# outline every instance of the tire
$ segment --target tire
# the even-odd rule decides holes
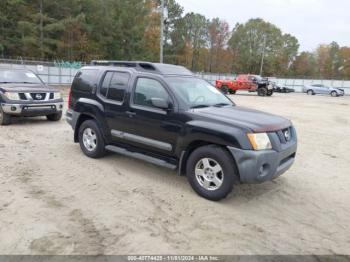
[[[214,145],[207,145],[199,148],[192,152],[187,161],[186,168],[186,174],[189,182],[195,192],[202,197],[214,201],[218,201],[226,197],[233,190],[233,186],[238,174],[233,157],[225,150],[222,147]],[[215,173],[215,169],[222,170]],[[203,172],[197,171],[195,170],[203,170]]]
[[[307,90],[307,94],[310,95],[314,95],[314,94],[313,90]]]
[[[259,87],[257,91],[259,96],[266,96],[268,92],[267,88],[265,87]]]
[[[332,91],[331,94],[332,97],[337,97],[338,96],[336,91]]]
[[[229,93],[232,95],[236,94],[236,90],[229,89]]]
[[[61,120],[62,116],[62,112],[58,112],[60,113],[57,113],[49,115],[46,116],[48,121],[57,121]]]
[[[83,122],[79,128],[79,135],[78,133],[79,142],[81,149],[85,155],[91,158],[99,158],[103,157],[106,153],[105,148],[105,142],[101,132],[95,120],[88,120]]]
[[[229,90],[228,87],[226,85],[223,85],[221,88],[222,93],[226,95],[226,93],[227,95]]]
[[[0,125],[4,126],[6,125],[10,125],[11,123],[11,115],[7,114],[8,113],[3,112],[2,108],[0,106]]]
[[[273,94],[273,90],[268,90],[267,92],[267,96],[272,96]]]

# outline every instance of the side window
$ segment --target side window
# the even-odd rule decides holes
[[[170,100],[170,98],[167,92],[161,84],[157,81],[152,79],[146,78],[138,78],[134,93],[133,103],[136,105],[146,106],[149,107],[153,107],[151,100],[153,98],[161,98],[168,101]]]
[[[114,72],[110,71],[105,74],[102,84],[100,88],[100,94],[108,99],[113,100],[118,102],[122,102],[124,99],[125,91],[127,88],[128,82],[130,77],[128,73],[120,72]]]
[[[114,72],[107,72],[105,75],[103,82],[100,88],[100,94],[105,97],[107,97],[107,93],[111,80],[113,73]]]
[[[98,70],[94,69],[83,69],[77,73],[73,81],[72,88],[78,92],[91,93],[96,83],[97,78]]]
[[[110,82],[109,89],[108,88],[107,98],[113,100],[120,102],[122,102],[124,100],[125,90],[126,90],[129,79],[129,74],[127,73],[118,72],[114,72]]]

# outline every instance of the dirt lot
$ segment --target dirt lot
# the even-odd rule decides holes
[[[279,94],[269,98],[263,98],[252,95],[237,95],[232,97],[237,104],[283,115],[292,120],[298,130],[299,144],[297,159],[292,169],[275,181],[257,185],[241,185],[236,187],[228,199],[217,203],[200,198],[192,191],[185,177],[178,177],[174,172],[122,156],[113,154],[99,160],[92,160],[82,154],[78,145],[72,142],[72,130],[64,120],[57,123],[46,122],[44,118],[16,120],[12,126],[0,128],[0,254],[7,254],[184,254],[350,254],[350,97],[336,98],[317,96],[310,97],[302,94]]]

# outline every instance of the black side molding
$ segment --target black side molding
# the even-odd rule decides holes
[[[127,149],[115,146],[109,145],[108,144],[105,148],[109,151],[131,157],[145,161],[156,165],[171,169],[172,170],[176,170],[177,166],[173,164],[171,164],[161,159],[156,158],[143,154],[135,152],[128,151]]]

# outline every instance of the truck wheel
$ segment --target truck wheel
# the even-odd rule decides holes
[[[62,112],[58,112],[60,113],[57,113],[49,115],[46,116],[48,121],[59,121],[62,117]]]
[[[4,125],[10,125],[11,123],[11,117],[10,115],[5,113],[5,111],[4,113],[1,107],[0,108],[0,125],[6,126]]]
[[[227,151],[220,147],[215,145],[210,145],[201,147],[192,152],[188,159],[186,167],[186,175],[192,187],[197,194],[209,200],[218,201],[224,198],[232,191],[234,182],[238,173],[233,158]]]
[[[257,89],[259,90],[257,91],[259,96],[266,96],[268,92],[267,88],[266,87],[262,87]]]
[[[229,93],[233,95],[236,94],[236,90],[229,89]]]
[[[273,90],[268,90],[267,92],[267,96],[272,96],[273,94]]]
[[[221,88],[222,93],[224,94],[228,94],[228,90],[229,90],[227,86],[225,85],[224,84]]]
[[[79,143],[81,148],[85,155],[91,158],[100,158],[104,156],[106,152],[105,149],[105,143],[101,132],[97,124],[94,120],[88,120],[84,122],[80,125],[79,132]]]
[[[336,91],[332,91],[331,94],[332,97],[337,97],[337,95]]]

